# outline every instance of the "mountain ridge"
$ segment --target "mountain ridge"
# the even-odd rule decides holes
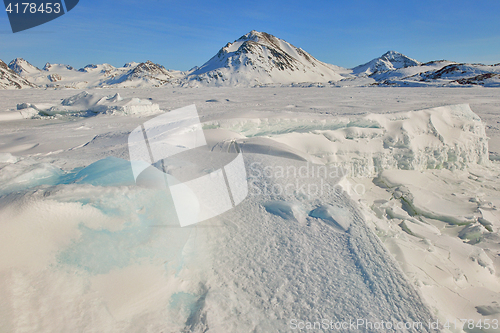
[[[2,68],[2,76],[0,80],[0,89],[47,88],[127,88],[174,86],[187,87],[210,86],[220,87],[245,86],[249,87],[274,85],[295,86],[438,86],[475,85],[495,87],[500,86],[500,65],[462,64],[445,60],[437,60],[424,63],[392,50],[361,65],[348,69],[319,61],[304,50],[268,33],[253,30],[234,41],[226,44],[211,58],[199,67],[195,66],[189,71],[168,70],[163,66],[148,60],[144,62],[130,62],[120,67],[115,67],[109,64],[90,64],[78,70],[69,65],[46,63],[42,70],[22,58],[16,58]]]

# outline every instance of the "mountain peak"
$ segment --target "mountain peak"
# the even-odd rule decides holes
[[[258,41],[258,39],[267,38],[265,37],[270,36],[275,37],[265,32],[261,32],[254,30],[253,30],[248,33],[240,37],[238,40],[247,40]]]
[[[410,58],[405,55],[401,53],[396,51],[390,50],[383,54],[379,59],[385,59],[396,60],[403,59],[407,60],[408,64],[409,63],[421,64],[417,60]],[[407,67],[409,66],[404,66]]]
[[[29,87],[34,87],[34,85],[22,77],[8,66],[8,65],[0,59],[0,89],[19,89]]]
[[[164,66],[153,62],[149,60],[145,62],[140,63],[134,68],[130,70],[130,76],[134,78],[139,78],[145,76],[155,76],[153,77],[161,76],[168,79],[172,78],[172,74],[167,71]]]
[[[25,59],[18,57],[16,58],[10,62],[10,64],[19,63],[27,63],[27,61]]]
[[[362,74],[371,75],[377,73],[403,68],[422,65],[419,61],[408,57],[403,54],[396,51],[390,50],[379,57],[374,59],[367,63],[358,66],[352,69],[354,74]]]
[[[21,76],[30,74],[41,71],[40,70],[40,69],[34,66],[24,59],[22,58],[16,58],[9,63],[8,67],[16,73]]]
[[[267,45],[275,45],[280,42],[278,41],[284,41],[270,34],[265,32],[261,32],[254,30],[253,30],[248,33],[240,37],[239,39],[232,43],[233,44],[239,42],[252,42],[259,43]]]
[[[390,50],[388,51],[381,56],[382,57],[399,56],[405,56],[401,53],[393,50]]]
[[[131,71],[135,74],[136,73],[142,73],[159,74],[157,73],[165,74],[166,70],[162,65],[156,64],[149,60],[145,62],[140,63]]]

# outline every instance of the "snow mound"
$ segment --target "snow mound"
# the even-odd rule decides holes
[[[353,218],[349,211],[343,207],[337,206],[327,205],[322,205],[313,210],[309,214],[310,216],[321,219],[334,228],[343,231],[348,231]]]
[[[489,163],[488,148],[488,139],[485,132],[485,126],[480,119],[470,108],[468,104],[447,106],[425,110],[401,113],[390,115],[368,115],[367,119],[378,122],[384,130],[384,135],[380,138],[379,147],[383,149],[381,154],[373,158],[374,167],[385,170],[389,165],[394,168],[408,170],[439,169],[443,168],[451,170],[462,169],[469,164]]]
[[[278,216],[286,220],[293,220],[297,221],[301,219],[305,215],[299,204],[281,201],[270,201],[263,204],[263,205],[267,212]]]
[[[434,169],[462,169],[469,164],[489,163],[488,143],[485,131],[485,127],[478,116],[473,113],[468,105],[456,105],[425,110],[391,114],[369,114],[363,118],[368,127],[350,123],[345,127],[333,130],[318,130],[307,133],[290,133],[277,136],[272,138],[320,159],[324,163],[332,163],[352,170],[355,175],[362,176],[373,176],[382,170],[393,169],[413,170]]]
[[[136,98],[130,98],[124,99],[117,93],[111,96],[102,96],[85,92],[78,94],[65,99],[58,105],[21,103],[17,105],[17,108],[25,118],[32,118],[35,109],[40,116],[52,116],[66,114],[77,114],[90,115],[103,113],[106,114],[121,114],[126,115],[135,114],[152,114],[160,112],[159,105],[147,100]]]

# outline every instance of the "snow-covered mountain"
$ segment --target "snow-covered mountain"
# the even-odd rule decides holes
[[[358,75],[371,75],[377,73],[396,70],[401,68],[405,68],[420,65],[421,63],[414,59],[408,57],[398,52],[394,51],[388,51],[380,57],[374,59],[366,63],[353,68],[353,74]]]
[[[435,61],[398,70],[372,74],[369,78],[372,81],[368,81],[365,77],[363,84],[368,85],[397,86],[453,86],[468,85],[466,86],[479,85],[489,87],[500,87],[500,65],[464,64],[448,61]],[[361,82],[361,78],[359,78],[353,81]]]
[[[64,64],[58,64],[46,63],[42,69],[38,71],[23,71],[22,73],[23,77],[38,86],[44,88],[84,88],[95,83],[103,76],[101,71],[94,72],[92,71],[86,71],[91,67],[87,66],[81,70],[77,70],[71,66]],[[24,64],[23,68],[29,67]],[[33,66],[27,63],[30,67]],[[105,67],[105,65],[101,65],[100,66]],[[16,65],[11,63],[13,66]]]
[[[351,76],[334,84],[338,86],[414,86],[446,86],[469,85],[480,85],[490,87],[496,87],[500,86],[500,64],[493,65],[473,64],[463,64],[451,61],[443,60],[431,61],[426,63],[422,63],[416,60],[394,51],[389,51],[380,57],[372,60],[365,64],[352,68]]]
[[[338,81],[343,78],[342,73],[348,73],[346,69],[321,62],[305,51],[292,45],[285,41],[264,32],[251,31],[234,42],[226,45],[211,59],[200,67],[195,67],[187,72],[168,70],[161,65],[148,61],[141,63],[127,63],[122,67],[116,68],[108,64],[96,65],[89,65],[77,70],[70,66],[61,64],[48,64],[41,70],[22,59],[16,59],[11,63],[12,68],[37,86],[59,88],[128,87],[156,87],[168,85],[196,86],[200,85],[217,86],[253,86],[271,84],[288,84],[308,82],[313,83],[317,82],[326,83],[330,81]]]
[[[132,86],[136,87],[145,86],[150,86],[157,87],[171,83],[176,83],[178,79],[184,77],[184,72],[164,69],[166,68],[161,65],[149,61],[141,63],[127,63],[121,68],[117,68],[114,72],[110,72],[110,77],[102,82],[103,85],[108,85],[126,87]]]
[[[496,82],[498,86],[500,82],[500,64],[493,65],[473,64],[458,64],[456,63],[447,65],[436,71],[429,73],[421,73],[418,77],[422,81],[428,82],[430,81],[447,83],[448,82],[455,82],[458,84],[483,84]]]
[[[9,63],[8,67],[16,73],[21,76],[29,76],[38,74],[42,71],[39,68],[31,64],[27,61],[22,58],[16,58]]]
[[[0,89],[19,89],[23,88],[34,87],[34,85],[9,68],[7,64],[0,60]]]
[[[41,70],[20,57],[9,63],[10,69],[18,74],[26,80],[32,83],[36,86],[46,88],[75,88],[80,89],[100,87],[158,87],[175,80],[176,78],[184,76],[183,72],[170,70],[166,69],[162,66],[149,61],[140,63],[132,62],[126,64],[122,67],[117,68],[109,64],[91,64],[77,70],[71,66],[64,64],[55,64],[47,63]]]
[[[345,72],[343,68],[321,62],[305,51],[283,40],[264,32],[251,31],[237,40],[224,46],[215,56],[187,76],[188,85],[199,84],[213,86],[251,86],[271,84],[286,84],[306,82],[321,82],[338,81],[344,78],[339,74]]]

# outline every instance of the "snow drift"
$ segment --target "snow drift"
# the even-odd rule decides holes
[[[462,169],[471,164],[480,164],[489,162],[488,141],[482,121],[470,108],[467,104],[433,108],[425,110],[385,114],[369,114],[365,116],[351,119],[345,118],[320,118],[313,116],[306,118],[293,118],[281,117],[261,119],[236,119],[214,122],[210,125],[242,133],[248,138],[236,140],[243,152],[268,152],[273,150],[280,151],[271,154],[282,156],[294,155],[315,163],[332,164],[348,169],[355,176],[375,177],[379,171],[390,169],[415,170],[432,169]]]

